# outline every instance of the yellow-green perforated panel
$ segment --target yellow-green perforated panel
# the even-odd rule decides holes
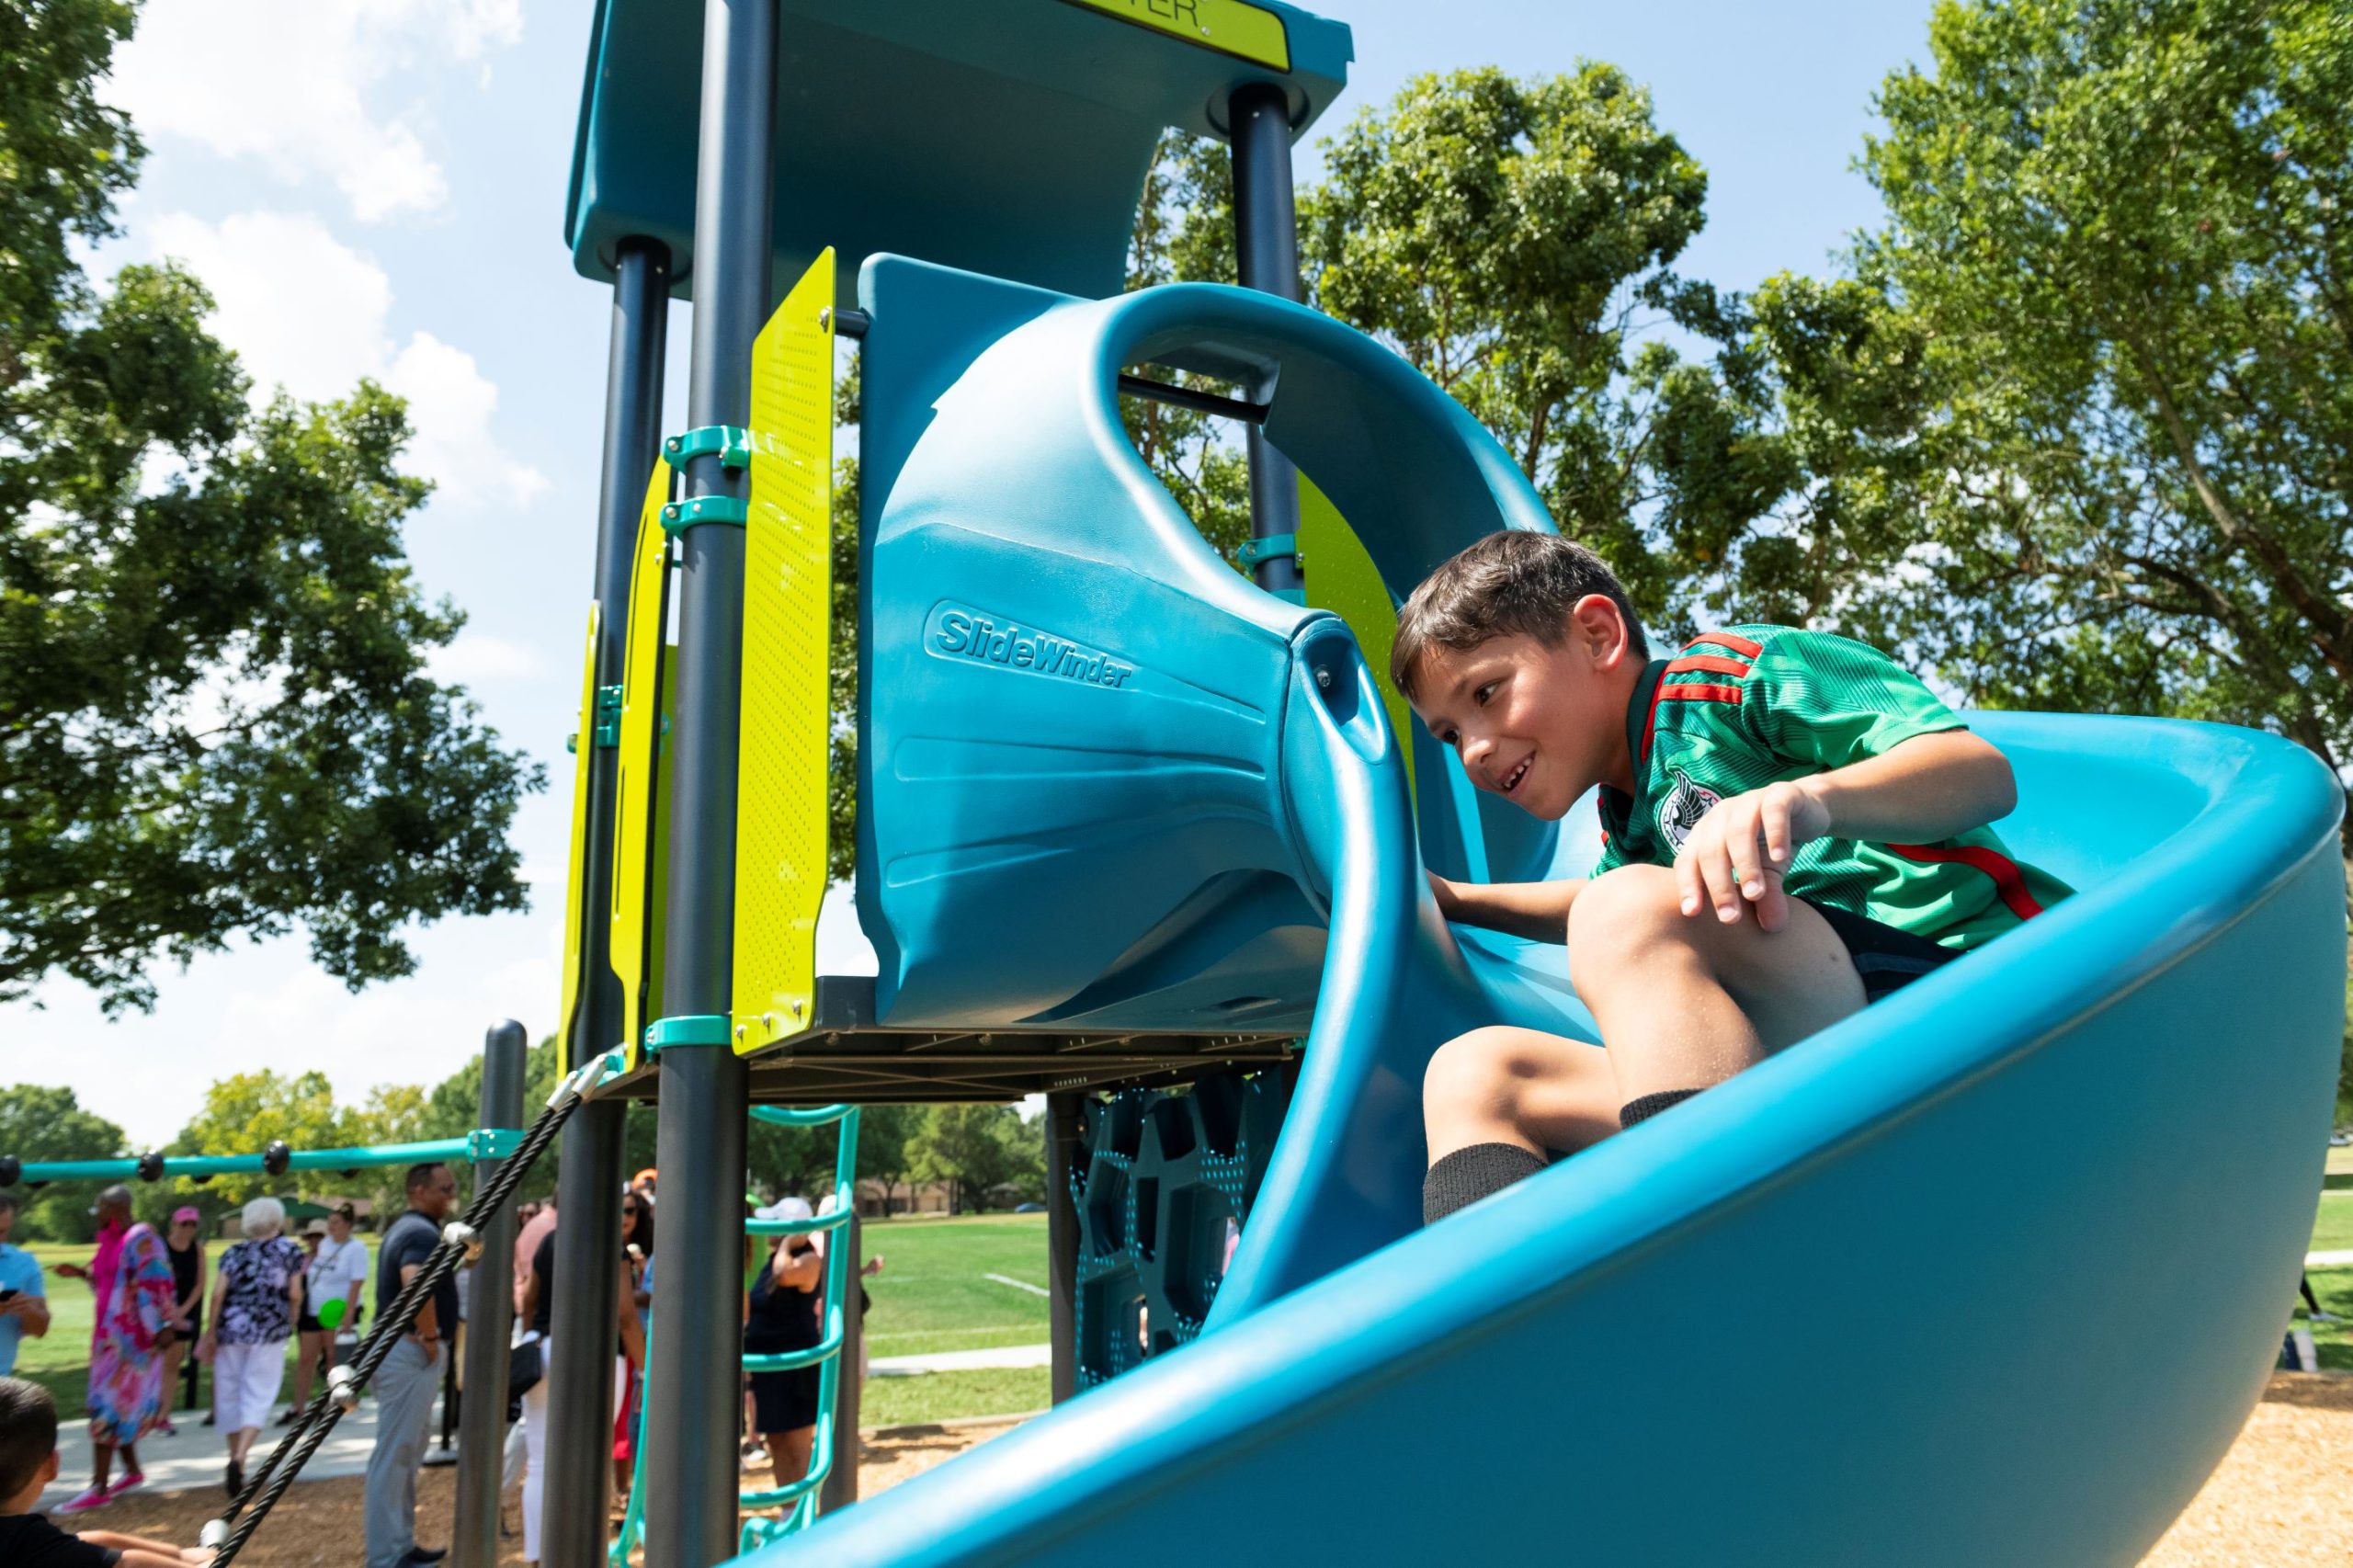
[[[580,705],[574,741],[574,765],[569,858],[566,891],[563,984],[558,1034],[559,1051],[567,1061],[573,1027],[582,992],[582,963],[588,812],[595,737],[596,654],[599,624],[599,608],[593,600],[589,608]]]
[[[817,919],[826,883],[833,386],[834,254],[821,253],[759,334],[754,347],[749,431],[751,447],[737,800],[733,1007],[738,1051],[751,1051],[803,1029],[813,1015]]]
[[[1386,679],[1389,661],[1394,640],[1397,605],[1370,557],[1332,502],[1302,473],[1298,538],[1307,603],[1336,613],[1349,626],[1374,674],[1407,770],[1410,789],[1414,782],[1414,755],[1410,738],[1413,719],[1409,708]]]
[[[628,613],[616,791],[610,955],[623,994],[621,1040],[632,1067],[639,1062],[650,977],[649,936],[657,926],[660,902],[655,851],[662,797],[657,786],[662,742],[661,710],[669,546],[659,515],[668,496],[669,468],[658,462],[650,479],[637,530]]]

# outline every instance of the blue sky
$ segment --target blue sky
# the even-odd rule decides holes
[[[418,973],[353,995],[312,966],[301,937],[246,946],[163,976],[155,1011],[108,1024],[79,988],[59,983],[0,1012],[6,1079],[65,1084],[142,1145],[169,1138],[214,1077],[258,1068],[326,1071],[347,1102],[382,1083],[434,1081],[478,1050],[483,1028],[510,1015],[540,1036],[556,1018],[568,757],[595,514],[609,296],[572,273],[562,239],[563,204],[589,6],[540,0],[147,0],[141,35],[120,59],[112,96],[136,118],[152,148],[144,176],[96,268],[166,253],[185,258],[217,293],[216,328],[262,383],[324,399],[372,374],[413,400],[414,465],[441,485],[408,533],[420,580],[472,618],[439,667],[472,688],[491,724],[548,766],[559,787],[525,806],[515,833],[540,896],[531,915],[443,923],[415,934]],[[1849,165],[1870,125],[1870,96],[1888,69],[1926,56],[1926,0],[1824,0],[1778,6],[1663,0],[1640,7],[1554,0],[1328,0],[1319,8],[1353,25],[1358,60],[1344,115],[1426,70],[1495,62],[1521,74],[1566,70],[1580,57],[1611,60],[1654,89],[1658,117],[1711,172],[1710,223],[1679,264],[1687,273],[1741,289],[1783,268],[1823,270],[1849,233],[1877,218],[1876,199]],[[682,422],[686,312],[673,313],[672,425]]]

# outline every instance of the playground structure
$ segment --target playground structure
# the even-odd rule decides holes
[[[2006,839],[2083,892],[2010,937],[1689,1103],[1435,1228],[1418,1226],[1420,1073],[1439,1041],[1491,1021],[1593,1038],[1559,949],[1446,926],[1423,879],[1579,876],[1554,827],[1479,794],[1378,683],[1394,601],[1448,554],[1496,528],[1551,528],[1537,494],[1471,415],[1382,347],[1298,304],[1289,147],[1345,88],[1347,29],[1273,0],[600,0],[566,217],[575,268],[615,290],[603,489],[578,735],[563,1038],[576,1072],[619,1074],[565,1122],[556,1312],[543,1563],[592,1568],[605,1552],[621,1094],[657,1101],[664,1232],[632,1531],[654,1568],[699,1568],[732,1556],[869,1563],[1179,1562],[1212,1539],[1237,1561],[1492,1561],[1522,1551],[1656,1563],[2130,1562],[2154,1540],[2225,1449],[2260,1390],[2313,1220],[2343,1016],[2340,790],[2307,753],[2257,733],[2143,720],[1981,715],[2021,785]],[[845,1462],[800,1489],[773,1540],[739,1540],[736,1449],[745,1121],[766,1107],[1020,1096],[1047,1095],[1056,1411],[866,1506]],[[856,917],[874,973],[821,973],[836,338],[860,354]],[[1142,176],[1169,126],[1232,142],[1240,282],[1117,292]],[[1253,461],[1250,577],[1217,557],[1125,438],[1121,397],[1186,397],[1240,424]],[[854,1220],[828,1251],[835,1456],[855,1425]],[[694,363],[683,426],[658,407],[666,299],[693,296]],[[1173,369],[1226,391],[1154,384]]]
[[[2085,892],[2021,932],[1698,1100],[1438,1228],[1419,1230],[1419,1075],[1438,1042],[1496,1020],[1593,1037],[1560,950],[1446,926],[1422,879],[1574,876],[1553,828],[1481,796],[1376,684],[1395,601],[1446,555],[1494,528],[1552,526],[1525,478],[1471,416],[1383,347],[1299,305],[1288,148],[1345,87],[1347,31],[1284,4],[1028,0],[991,6],[707,0],[700,24],[648,0],[605,0],[594,29],[568,219],[574,265],[617,298],[594,655],[581,729],[617,714],[611,752],[582,750],[578,1060],[628,1040],[631,1089],[659,1101],[665,1266],[642,1463],[648,1562],[709,1564],[732,1545],[740,1134],[748,1103],[1048,1096],[1057,1411],[868,1506],[840,1467],[818,1524],[763,1553],[860,1562],[1090,1562],[1188,1558],[1207,1517],[1241,1558],[1484,1561],[1574,1540],[1599,1560],[1766,1563],[2131,1561],[2196,1490],[2256,1397],[2313,1211],[2342,1002],[2338,790],[2306,753],[2253,733],[2140,721],[1985,715],[2028,802],[2005,836]],[[835,337],[859,344],[857,921],[876,972],[820,973]],[[1118,291],[1142,172],[1167,126],[1232,143],[1240,283]],[[1252,458],[1251,578],[1217,558],[1125,439],[1121,397],[1184,398],[1237,421]],[[652,395],[665,294],[691,289],[696,338],[686,427],[663,439]],[[549,1519],[549,1561],[589,1563],[603,1487],[593,1445],[552,1461],[569,1524]],[[597,1372],[559,1365],[557,1431],[599,1432]],[[2101,1308],[2119,1293],[2149,1304],[2122,1326]]]

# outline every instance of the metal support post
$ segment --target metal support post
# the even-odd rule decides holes
[[[1289,105],[1286,92],[1275,84],[1259,82],[1236,89],[1228,103],[1239,281],[1242,286],[1296,301],[1301,298]],[[1245,432],[1251,497],[1253,539],[1296,538],[1299,520],[1298,472],[1288,458],[1268,443],[1255,423]],[[1299,591],[1302,576],[1294,553],[1263,559],[1255,568],[1255,581],[1269,592]],[[1275,391],[1269,381],[1251,389],[1252,401],[1264,405]]]
[[[548,1341],[549,1425],[543,1494],[565,1504],[544,1511],[541,1558],[547,1568],[599,1568],[605,1554],[605,1518],[611,1481],[612,1348],[619,1305],[624,1104],[594,1100],[575,1110],[562,1137],[555,1275],[565,1283],[552,1302]],[[661,396],[670,279],[668,249],[656,242],[634,239],[623,242],[617,256],[594,588],[602,608],[596,655],[597,683],[616,686],[623,679],[630,584],[639,510],[648,474],[660,460]],[[565,1055],[573,1068],[620,1043],[623,998],[610,966],[608,921],[595,916],[583,920],[583,993]],[[584,867],[585,908],[593,914],[611,908],[613,819],[618,752],[599,747],[591,754],[591,795]]]
[[[646,1492],[646,1561],[662,1568],[705,1568],[734,1554],[748,1073],[745,1062],[724,1043],[666,1045],[659,1058],[658,1139],[663,1227],[654,1313],[657,1358],[647,1381],[648,1451],[640,1463]],[[683,530],[676,699],[674,708],[664,1015],[724,1018],[732,1014],[733,906],[745,530],[709,522]],[[705,0],[694,260],[695,299],[688,425],[747,425],[752,344],[768,312],[777,30],[773,0]],[[745,495],[746,480],[712,453],[693,459],[686,472],[686,495]]]
[[[833,1468],[820,1489],[819,1512],[825,1515],[858,1501],[862,1335],[862,1227],[853,1210],[853,1217],[836,1235],[836,1243],[845,1249],[845,1265],[849,1272],[845,1295],[843,1342],[839,1352],[833,1440]]]
[[[1067,1091],[1047,1095],[1045,1122],[1050,1302],[1051,1400],[1059,1405],[1078,1392],[1075,1337],[1075,1298],[1080,1224],[1071,1174],[1077,1165],[1080,1143],[1079,1120],[1086,1096]]]
[[[501,1461],[506,1426],[507,1364],[512,1325],[512,1257],[517,1229],[515,1205],[511,1200],[495,1211],[483,1230],[483,1252],[472,1269],[469,1290],[462,1381],[474,1396],[463,1401],[452,1542],[452,1568],[494,1568],[497,1562]],[[522,1025],[510,1019],[490,1029],[485,1037],[480,1126],[492,1129],[522,1129],[528,1036]],[[474,1166],[478,1191],[494,1178],[503,1161],[485,1158]]]

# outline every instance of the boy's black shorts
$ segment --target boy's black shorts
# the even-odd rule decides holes
[[[1961,953],[1867,916],[1809,900],[1804,901],[1830,925],[1846,947],[1863,984],[1868,1003],[1874,1003],[1933,970],[1960,957]]]

